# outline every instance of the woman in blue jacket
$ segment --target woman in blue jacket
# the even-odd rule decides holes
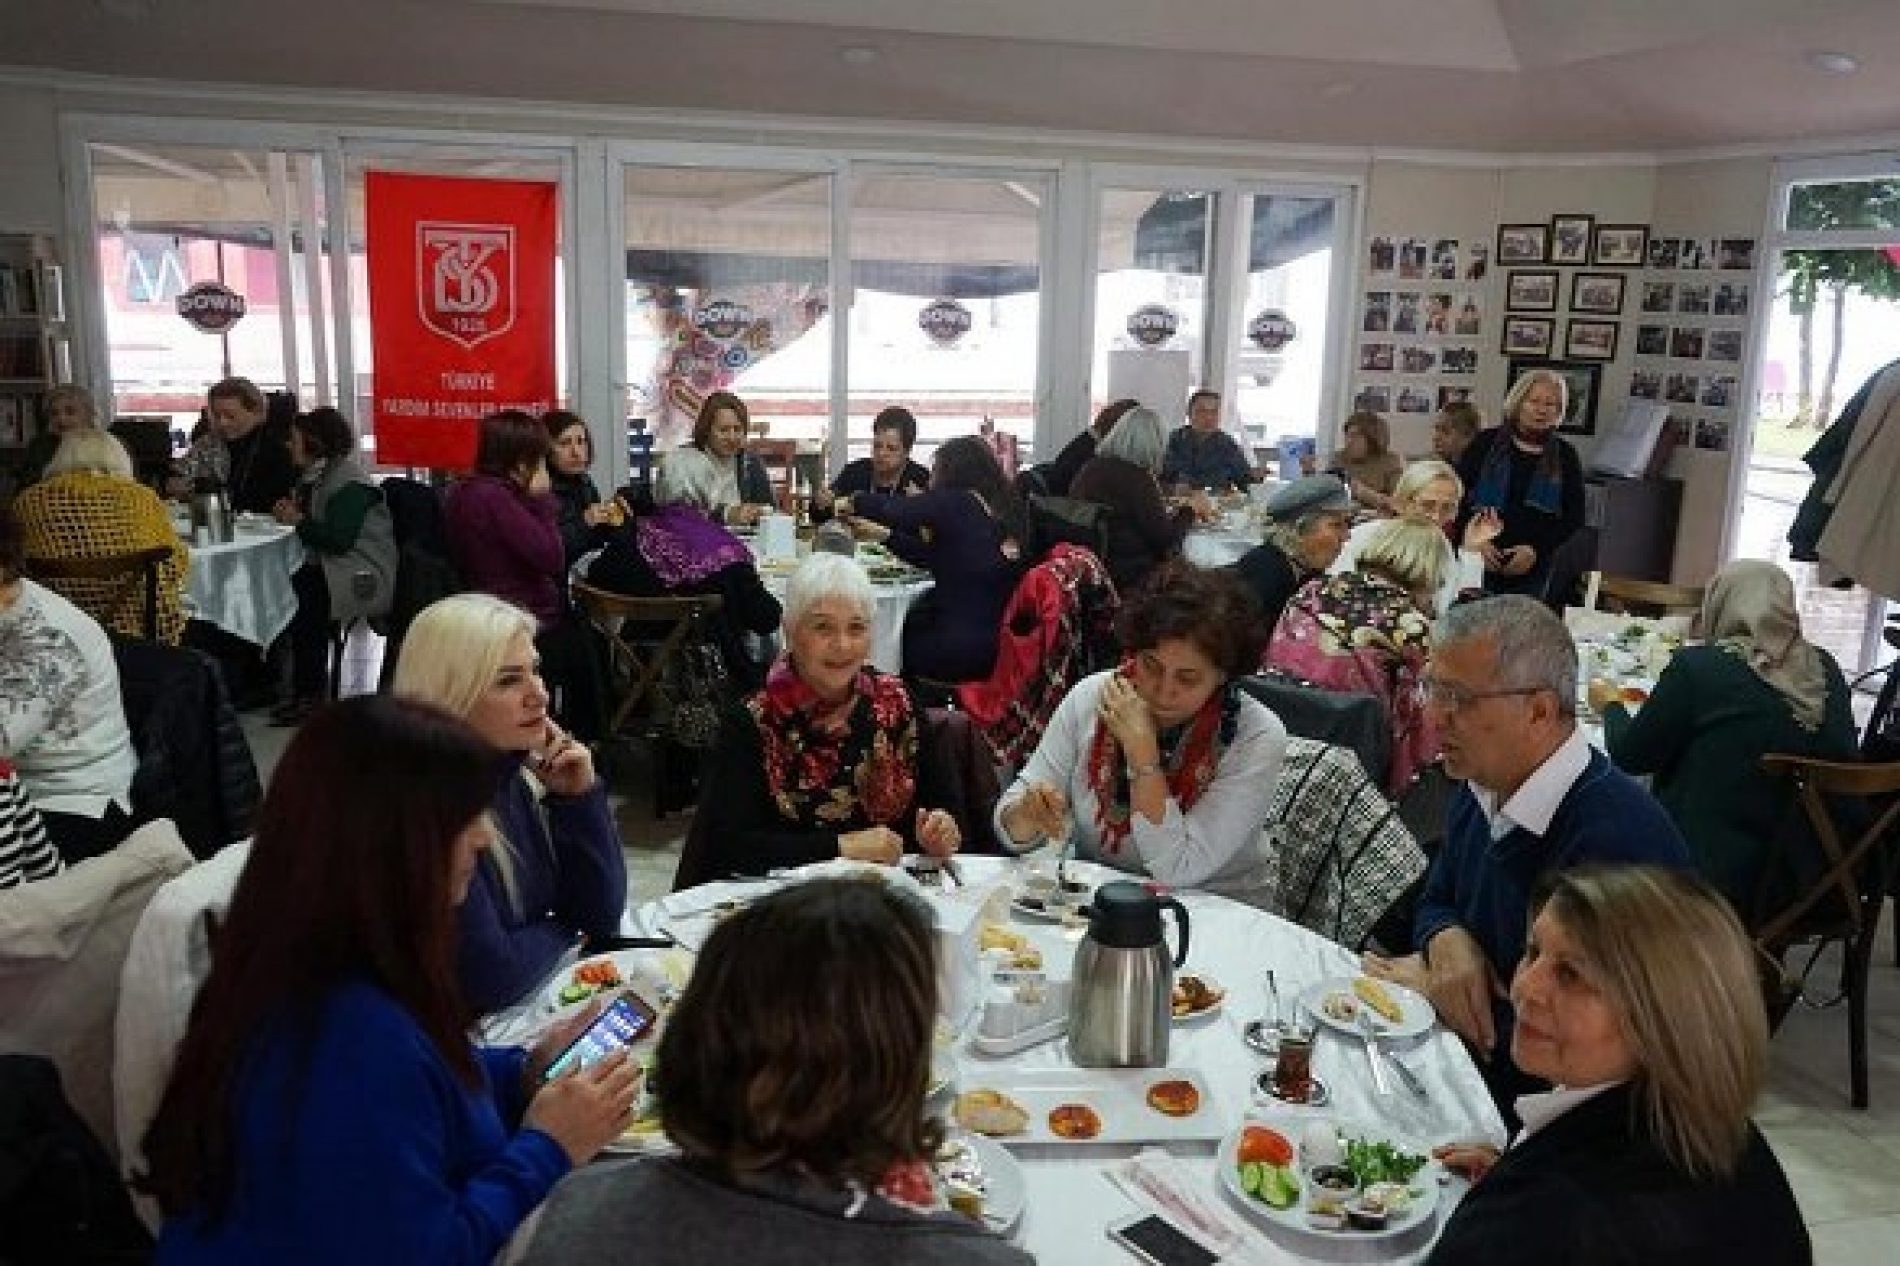
[[[489,814],[497,837],[483,858],[459,915],[458,977],[464,996],[479,1013],[496,1011],[521,1001],[583,940],[601,941],[616,935],[627,898],[625,861],[604,786],[596,776],[589,749],[563,732],[550,716],[550,696],[540,676],[533,615],[489,594],[462,594],[433,603],[415,619],[404,639],[392,687],[396,694],[435,704],[464,720],[499,753]]]
[[[159,1263],[487,1263],[563,1175],[592,1157],[623,1128],[635,1099],[637,1072],[624,1055],[544,1084],[541,1073],[575,1031],[571,1023],[535,1049],[477,1049],[465,1037],[472,1018],[454,978],[454,917],[491,835],[485,811],[492,794],[492,751],[468,726],[434,708],[385,696],[364,696],[318,711],[287,748],[261,808],[252,851],[217,936],[213,963],[143,1150],[150,1168],[138,1181],[164,1211]]]

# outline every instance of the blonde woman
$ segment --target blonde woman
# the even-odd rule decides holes
[[[1385,790],[1395,797],[1404,792],[1421,768],[1439,755],[1439,737],[1425,710],[1421,682],[1428,661],[1434,597],[1442,586],[1446,552],[1444,536],[1436,526],[1407,519],[1383,520],[1361,551],[1354,571],[1312,578],[1295,595],[1278,621],[1261,667],[1327,690],[1374,695],[1383,702],[1392,737]]]
[[[163,546],[170,554],[158,567],[158,630],[161,640],[175,645],[182,635],[187,553],[156,493],[135,481],[132,461],[118,438],[96,428],[82,426],[65,433],[46,468],[44,480],[21,492],[15,502],[29,559],[68,561],[105,558]],[[145,638],[145,582],[141,579],[59,579],[48,584],[115,634],[133,638]]]
[[[1686,872],[1647,866],[1586,866],[1556,873],[1532,899],[1529,940],[1510,987],[1515,1016],[1510,1048],[1518,1066],[1549,1081],[1555,1089],[1517,1100],[1525,1128],[1502,1155],[1485,1144],[1439,1148],[1440,1158],[1478,1181],[1449,1219],[1429,1266],[1567,1266],[1804,1264],[1813,1260],[1810,1242],[1784,1172],[1749,1116],[1766,1077],[1768,1032],[1750,941],[1722,896]]]
[[[46,427],[28,442],[22,458],[21,487],[29,486],[45,476],[49,464],[65,435],[86,430],[101,431],[100,412],[90,392],[75,384],[61,384],[47,392],[44,407]]]
[[[460,717],[500,753],[497,785],[491,811],[497,838],[484,853],[466,899],[459,908],[458,974],[467,1000],[477,1011],[490,1012],[518,1002],[546,977],[577,942],[615,937],[626,901],[626,872],[618,832],[588,749],[564,733],[548,714],[549,695],[540,678],[532,614],[486,594],[462,594],[436,602],[417,616],[404,639],[393,685],[395,693],[435,704]]]
[[[1390,497],[1392,516],[1438,528],[1442,561],[1442,579],[1428,606],[1432,616],[1442,615],[1464,593],[1479,590],[1483,585],[1484,551],[1503,528],[1495,511],[1480,511],[1472,515],[1460,534],[1460,546],[1455,549],[1446,533],[1456,519],[1463,496],[1463,484],[1455,469],[1447,462],[1429,458],[1407,464]],[[1355,525],[1338,557],[1329,570],[1337,575],[1353,569],[1368,540],[1390,520],[1381,518]]]
[[[1583,470],[1576,449],[1556,433],[1568,410],[1568,385],[1553,371],[1540,369],[1526,372],[1510,387],[1503,404],[1504,425],[1482,432],[1461,455],[1457,469],[1467,491],[1461,522],[1486,509],[1498,513],[1503,529],[1485,548],[1485,588],[1492,593],[1522,593],[1541,597],[1554,553],[1584,522]]]

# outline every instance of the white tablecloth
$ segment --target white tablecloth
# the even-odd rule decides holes
[[[926,577],[912,581],[884,583],[874,581],[876,601],[870,662],[881,671],[892,674],[902,673],[902,634],[905,620],[911,607],[934,586],[934,580]],[[764,562],[759,569],[764,585],[780,602],[784,601],[789,580],[789,565],[781,563]],[[800,542],[801,556],[810,549],[808,543]],[[752,537],[743,537],[749,546],[754,544]],[[871,561],[861,554],[860,562]]]
[[[1232,564],[1255,546],[1261,543],[1261,534],[1256,530],[1239,530],[1222,527],[1197,527],[1188,532],[1183,543],[1183,555],[1190,562],[1201,567],[1218,567]]]
[[[1354,954],[1296,925],[1223,897],[1182,893],[1191,921],[1188,969],[1212,977],[1229,990],[1221,1014],[1174,1029],[1168,1063],[1200,1070],[1214,1095],[1210,1110],[1231,1130],[1253,1106],[1251,1080],[1270,1064],[1241,1041],[1242,1024],[1265,1011],[1264,970],[1273,967],[1288,1008],[1303,987],[1320,979],[1354,970]],[[1456,1038],[1439,1027],[1418,1039],[1390,1047],[1428,1087],[1425,1101],[1396,1084],[1387,1098],[1374,1094],[1362,1046],[1322,1028],[1313,1055],[1314,1072],[1332,1089],[1332,1104],[1324,1109],[1273,1109],[1279,1115],[1323,1117],[1379,1125],[1422,1146],[1464,1138],[1504,1144],[1504,1128],[1470,1057]],[[1108,1165],[1136,1154],[1137,1146],[1016,1148],[1028,1186],[1028,1209],[1015,1239],[1047,1266],[1121,1260],[1103,1235],[1108,1223],[1141,1210],[1104,1175]],[[1255,1260],[1281,1262],[1415,1261],[1421,1259],[1463,1188],[1458,1182],[1441,1192],[1440,1213],[1427,1224],[1395,1239],[1361,1243],[1288,1232],[1258,1222],[1220,1190],[1212,1143],[1169,1145],[1204,1181],[1203,1193],[1238,1222],[1256,1227],[1265,1244]],[[967,1031],[955,1046],[960,1088],[977,1087],[1008,1069],[1061,1069],[1069,1066],[1062,1039],[995,1060],[970,1050]],[[1012,916],[1012,926],[1038,942],[1052,977],[1065,978],[1072,962],[1076,933]],[[974,900],[1018,863],[970,856],[961,862],[970,886],[957,896],[937,900]],[[626,926],[635,934],[657,934],[665,921],[658,902],[632,913]],[[695,890],[687,901],[703,909],[710,894]]]
[[[298,604],[291,580],[307,553],[292,529],[276,525],[241,524],[229,544],[191,545],[185,600],[187,617],[209,622],[244,640],[265,648],[290,625]]]

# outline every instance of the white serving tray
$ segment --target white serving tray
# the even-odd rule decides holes
[[[1069,1147],[1171,1141],[1219,1141],[1228,1131],[1225,1116],[1200,1070],[1176,1067],[1151,1069],[965,1069],[959,1090],[993,1089],[1008,1095],[1025,1109],[1030,1119],[1024,1133],[994,1139],[1005,1146],[1054,1146]],[[1172,1117],[1157,1111],[1146,1104],[1146,1090],[1157,1081],[1184,1080],[1193,1083],[1202,1098],[1198,1109],[1192,1116]],[[1102,1130],[1092,1139],[1078,1140],[1055,1135],[1048,1127],[1049,1111],[1063,1104],[1085,1103],[1102,1118]]]

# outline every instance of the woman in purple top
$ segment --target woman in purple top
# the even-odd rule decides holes
[[[903,633],[904,674],[950,684],[987,678],[995,663],[1002,613],[1020,576],[1022,529],[1019,505],[991,450],[975,437],[959,437],[939,447],[934,457],[930,491],[906,497],[863,493],[836,499],[836,510],[861,537],[884,542],[895,556],[931,572],[935,586],[910,609]]]
[[[538,625],[535,639],[556,714],[585,742],[599,738],[605,726],[604,703],[606,695],[602,657],[587,626],[574,615],[567,598],[567,557],[559,525],[560,505],[553,493],[548,467],[551,439],[543,422],[520,410],[503,410],[482,419],[473,474],[453,488],[445,512],[449,546],[465,587],[499,597],[533,614]]]

